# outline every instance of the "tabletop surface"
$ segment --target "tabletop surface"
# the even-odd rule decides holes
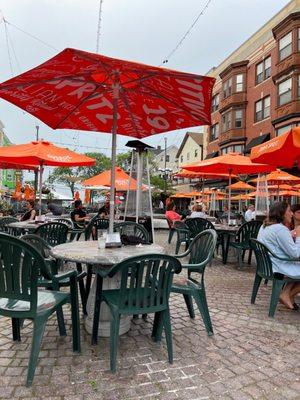
[[[27,220],[29,221],[23,221],[13,222],[7,225],[9,227],[14,228],[31,229],[35,230],[38,226],[42,224],[43,223],[35,223],[35,221],[31,221]]]
[[[237,232],[239,228],[239,226],[229,226],[225,224],[214,224],[214,228],[218,231],[224,231],[233,232]]]
[[[127,258],[151,253],[164,253],[163,247],[155,244],[147,245],[142,245],[124,246],[117,248],[112,248],[98,249],[98,241],[74,241],[76,242],[67,243],[56,246],[51,249],[51,254],[54,258],[81,263],[95,264],[108,265],[113,265],[122,261]]]

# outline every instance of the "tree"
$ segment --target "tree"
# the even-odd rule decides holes
[[[96,161],[95,165],[86,167],[79,167],[78,170],[79,175],[85,179],[92,177],[101,173],[102,172],[111,168],[111,159],[104,154],[102,153],[94,152],[85,153],[86,157],[87,156],[95,159]]]

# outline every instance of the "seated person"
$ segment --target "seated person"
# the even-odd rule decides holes
[[[47,211],[51,212],[54,216],[58,216],[62,215],[62,208],[56,204],[55,203],[47,202]]]
[[[21,221],[23,221],[34,220],[36,216],[37,213],[36,213],[34,200],[28,200],[26,203],[26,207],[27,211],[21,216]]]
[[[248,222],[255,219],[255,212],[254,214],[255,209],[254,205],[250,204],[248,207],[247,211],[245,213],[245,218],[246,222]]]
[[[174,227],[174,222],[179,221],[181,221],[181,216],[177,213],[175,211],[176,207],[173,202],[171,202],[167,205],[167,209],[165,215],[168,220],[171,221],[171,222]]]
[[[74,227],[78,229],[79,228],[83,228],[85,224],[85,220],[86,222],[88,219],[86,212],[83,209],[82,201],[80,200],[76,200],[74,203],[74,210],[71,212],[70,217],[74,224]]]
[[[190,216],[188,217],[191,218],[207,218],[207,215],[203,212],[203,208],[202,205],[198,204],[196,204],[193,208],[193,210]]]
[[[110,210],[110,203],[109,199],[106,199],[104,204],[103,206],[99,208],[98,213],[98,217],[103,218],[107,218],[109,216]]]
[[[259,231],[257,239],[264,244],[277,256],[284,258],[299,258],[299,262],[295,261],[284,261],[271,257],[273,273],[277,273],[289,277],[300,280],[300,225],[295,230],[295,242],[293,239],[288,226],[291,225],[293,213],[289,204],[282,202],[276,202],[270,209],[268,217],[264,222]],[[300,282],[291,282],[286,284],[282,290],[280,297],[280,302],[290,309],[298,309],[295,299],[296,294],[300,292]]]

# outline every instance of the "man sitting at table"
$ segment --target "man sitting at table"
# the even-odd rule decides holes
[[[83,228],[85,223],[88,219],[86,212],[83,209],[82,201],[80,200],[76,200],[74,203],[74,209],[71,213],[70,216],[72,221],[73,221],[75,229],[76,228]]]

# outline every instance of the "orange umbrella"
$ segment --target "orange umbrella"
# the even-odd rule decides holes
[[[277,170],[273,171],[267,175],[266,176],[266,181],[271,185],[277,185],[281,183],[290,184],[296,184],[300,183],[300,177],[293,175],[279,169],[275,169]],[[258,181],[257,177],[256,179],[251,180],[252,182],[256,182]]]
[[[284,190],[292,190],[294,186],[286,184],[280,184],[278,185],[268,185],[268,190],[272,191],[273,190],[278,190],[278,188]]]
[[[0,162],[19,164],[28,164],[34,166],[39,167],[39,191],[40,195],[39,200],[39,211],[41,215],[42,186],[42,175],[44,166],[89,166],[95,164],[95,160],[89,157],[74,152],[67,149],[58,147],[47,141],[35,141],[26,144],[14,145],[6,147],[0,147]]]
[[[115,187],[116,191],[127,191],[129,185],[129,190],[137,190],[137,181],[132,178],[119,167],[115,168]],[[111,187],[111,170],[108,170],[101,173],[82,182],[82,185],[91,187],[93,186],[97,187],[98,186],[104,186]],[[130,181],[130,186],[129,184]]]
[[[243,200],[247,200],[251,198],[252,198],[252,196],[245,194],[241,194],[231,197],[231,200],[236,201]]]
[[[85,193],[84,202],[85,204],[89,204],[90,202],[90,191],[89,189],[85,189]]]
[[[28,184],[25,184],[24,191],[24,198],[27,202],[30,198],[30,188]]]
[[[208,179],[212,179],[225,178],[223,179],[229,178],[229,174],[227,173],[219,173],[221,174],[216,173],[210,174],[212,173],[201,173],[190,171],[183,169],[181,171],[175,174],[174,173],[174,177],[187,178],[191,179],[196,178]],[[236,177],[236,175],[232,174],[231,177]]]
[[[252,186],[244,182],[240,181],[239,181],[235,183],[230,185],[231,190],[254,190],[256,189]],[[230,187],[228,186],[227,186],[228,188]]]
[[[300,192],[292,190],[286,190],[284,191],[280,191],[279,194],[281,196],[288,197],[295,196],[300,197]]]
[[[189,198],[192,196],[187,195],[189,194],[183,193],[177,193],[175,194],[170,196],[170,198]]]
[[[300,165],[300,127],[296,127],[291,129],[284,134],[274,138],[265,143],[258,146],[252,147],[250,157],[252,161],[266,163],[274,165],[283,167],[292,168],[295,162],[298,162],[298,169]]]
[[[276,168],[269,165],[258,163],[253,163],[249,157],[243,156],[237,153],[229,153],[211,159],[203,160],[203,161],[184,166],[185,169],[196,172],[221,173],[229,173],[229,202],[228,206],[229,210],[228,215],[228,222],[229,224],[230,217],[231,201],[230,203],[231,195],[231,174],[244,174],[259,173],[270,172]]]

